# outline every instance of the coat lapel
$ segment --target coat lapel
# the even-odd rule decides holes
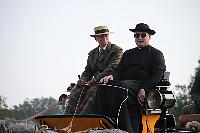
[[[94,61],[93,65],[95,65],[98,59],[98,48],[97,48],[94,54]]]

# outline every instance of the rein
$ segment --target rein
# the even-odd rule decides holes
[[[79,99],[77,105],[76,103],[76,107],[71,121],[67,127],[63,128],[63,130],[68,132],[69,133],[71,130],[72,125],[73,127],[73,122],[76,114],[77,112],[81,97],[82,97],[83,92],[85,88],[85,86],[89,86],[90,85],[86,84],[82,87],[81,94],[79,95]],[[117,121],[116,119],[117,123],[117,127],[118,125],[119,117],[121,109],[121,108],[123,104],[128,98],[128,89],[126,89],[126,88],[114,85],[102,84],[95,84],[92,86],[104,86],[118,88],[125,90],[127,92],[127,96],[125,98],[121,103],[119,108],[117,116]]]

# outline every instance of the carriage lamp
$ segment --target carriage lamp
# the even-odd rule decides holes
[[[147,101],[149,108],[156,109],[165,109],[173,107],[176,101],[172,92],[173,91],[163,90],[154,90],[150,91],[147,97]]]

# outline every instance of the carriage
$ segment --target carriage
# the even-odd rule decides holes
[[[169,90],[170,86],[170,82],[169,82],[168,78],[165,78],[156,86],[151,90],[146,99],[147,103],[146,109],[145,107],[142,115],[143,133],[163,133],[168,132],[173,133],[190,132],[192,131],[186,131],[183,129],[176,129],[176,124],[175,119],[173,114],[169,114],[168,111],[169,108],[173,107],[176,101],[172,92],[172,91]],[[74,132],[91,132],[97,130],[114,129],[118,129],[117,122],[111,118],[110,118],[106,116],[94,114],[83,115],[77,114],[67,115],[63,114],[65,115],[44,115],[38,116],[34,118],[38,123],[44,127],[49,130],[59,131]],[[184,115],[179,118],[184,119]],[[186,124],[186,120],[184,124]]]

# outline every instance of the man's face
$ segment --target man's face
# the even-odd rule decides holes
[[[101,35],[95,36],[95,40],[98,42],[101,47],[103,47],[109,43],[109,34],[105,34]]]
[[[147,46],[149,43],[149,41],[151,37],[147,32],[135,32],[134,36],[136,45],[137,45],[137,47],[141,48]]]
[[[61,105],[65,105],[65,98],[61,98],[61,101],[59,101],[60,106]]]

